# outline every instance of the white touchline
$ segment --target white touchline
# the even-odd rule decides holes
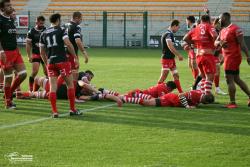
[[[42,118],[34,120],[22,122],[12,124],[8,125],[2,125],[0,126],[0,130],[2,129],[6,129],[13,128],[26,125],[33,124],[41,122],[52,119],[52,117],[44,117],[46,118]],[[93,108],[83,110],[79,110],[84,113],[86,112],[93,111],[94,111],[94,110],[106,108],[111,107],[117,105],[115,104],[110,104],[106,105]],[[65,114],[60,114],[60,117],[65,117],[69,115],[69,113],[63,113]]]

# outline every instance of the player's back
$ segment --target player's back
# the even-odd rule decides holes
[[[40,37],[42,33],[46,28],[45,27],[40,30],[35,27],[32,28],[32,29],[28,31],[27,38],[32,41],[32,52],[35,54],[40,54],[39,47],[39,43]]]
[[[175,56],[171,51],[168,46],[167,44],[167,40],[168,40],[174,43],[175,42],[174,37],[174,35],[172,31],[168,30],[162,35],[161,39],[162,47],[162,58],[165,59],[173,59]]]
[[[199,90],[194,90],[187,92],[184,94],[187,99],[189,105],[195,106],[199,104],[201,101],[201,99],[203,95],[201,91]]]
[[[64,27],[67,29],[68,33],[68,34],[70,41],[74,47],[74,48],[77,54],[78,51],[78,47],[76,43],[76,38],[78,38],[82,39],[81,33],[81,29],[79,25],[72,21],[69,21],[71,22],[65,24]]]
[[[59,26],[54,26],[56,27],[51,27],[47,29],[42,33],[40,43],[44,44],[46,49],[47,55],[50,63],[57,63],[66,61],[66,53],[64,45],[64,39],[68,37],[67,33],[64,28],[63,28]]]
[[[208,23],[202,23],[198,25],[197,24],[196,28],[192,29],[191,32],[192,33],[191,37],[194,42],[197,49],[214,49],[214,39],[217,35],[215,28],[210,24]]]
[[[16,33],[17,33],[16,27],[12,18],[4,16],[1,13],[0,15],[0,39],[2,46],[4,50],[15,50],[17,47]]]

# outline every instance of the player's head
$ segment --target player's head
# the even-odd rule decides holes
[[[36,25],[38,29],[40,29],[44,28],[45,21],[45,17],[43,16],[38,16],[36,19]]]
[[[215,99],[213,95],[211,94],[206,94],[208,95],[203,95],[201,101],[201,103],[205,104],[209,104],[213,103]]]
[[[171,91],[172,91],[177,88],[175,82],[171,81],[168,81],[166,84],[166,85],[170,90]]]
[[[73,21],[78,24],[81,24],[82,20],[82,16],[81,12],[74,12],[72,16]]]
[[[231,17],[230,13],[226,12],[224,13],[222,13],[219,17],[220,20],[219,21],[221,25],[221,27],[224,27],[228,25],[228,23],[229,25],[231,21]]]
[[[179,30],[180,26],[180,22],[178,20],[174,20],[172,21],[170,26],[173,33],[175,33]]]
[[[12,9],[12,14],[11,12],[10,17],[14,19],[15,21],[17,19],[16,15],[16,11],[13,7]]]
[[[186,23],[188,26],[189,27],[190,27],[194,24],[196,19],[195,18],[194,16],[188,16],[186,19]]]
[[[202,15],[201,18],[201,22],[204,23],[210,23],[210,16],[208,15]]]
[[[49,19],[51,23],[55,25],[55,26],[59,26],[61,23],[61,15],[58,13],[54,14],[52,14]]]
[[[88,70],[85,71],[86,76],[90,82],[94,77],[94,75],[92,71]]]
[[[4,14],[9,16],[10,15],[12,14],[14,8],[12,6],[10,0],[1,0],[0,5],[1,10]]]

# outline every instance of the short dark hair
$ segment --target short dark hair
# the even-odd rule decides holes
[[[230,13],[226,12],[221,15],[224,17],[226,18],[224,19],[230,20],[231,18],[231,17]]]
[[[86,73],[93,76],[94,78],[94,75],[92,71],[88,70],[86,70],[85,73]]]
[[[204,22],[210,22],[210,16],[208,15],[202,15],[201,17],[201,21]]]
[[[194,16],[188,16],[186,19],[190,21],[191,23],[195,23],[195,19],[196,20]]]
[[[174,81],[168,81],[166,84],[166,86],[172,89],[173,90],[177,88],[177,87]]]
[[[215,99],[213,94],[206,94],[208,95],[204,95],[204,96],[206,103],[210,104],[213,103],[214,103]]]
[[[73,19],[78,18],[82,16],[81,12],[77,11],[78,12],[74,12],[73,15]]]
[[[51,23],[56,23],[56,21],[61,19],[61,15],[58,13],[54,14],[52,14],[49,19]]]
[[[35,19],[38,21],[45,21],[45,17],[43,16],[39,16]]]
[[[1,0],[0,4],[0,8],[3,9],[5,5],[5,3],[10,3],[10,0]]]
[[[179,20],[173,20],[171,23],[171,27],[175,26],[179,26],[180,23]]]

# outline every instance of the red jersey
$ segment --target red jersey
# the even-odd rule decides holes
[[[187,92],[184,94],[187,100],[189,105],[192,106],[196,106],[200,103],[202,98],[204,94],[201,94],[203,93],[199,90],[193,90],[188,92]]]
[[[161,83],[163,84],[159,84],[155,86],[153,86],[151,87],[146,90],[142,91],[144,94],[148,94],[155,98],[161,97],[162,96],[171,92],[170,90],[166,85],[166,83]]]
[[[214,49],[214,40],[217,35],[216,29],[210,24],[208,23],[201,23],[195,28],[191,30],[188,34],[189,38],[193,41],[197,49]]]
[[[220,33],[220,40],[224,40],[227,41],[227,45],[229,45],[225,48],[222,48],[222,52],[224,57],[227,58],[237,59],[241,58],[241,49],[240,45],[237,40],[238,35],[239,36],[243,36],[243,32],[241,28],[234,24],[231,24],[227,27],[222,29]]]

